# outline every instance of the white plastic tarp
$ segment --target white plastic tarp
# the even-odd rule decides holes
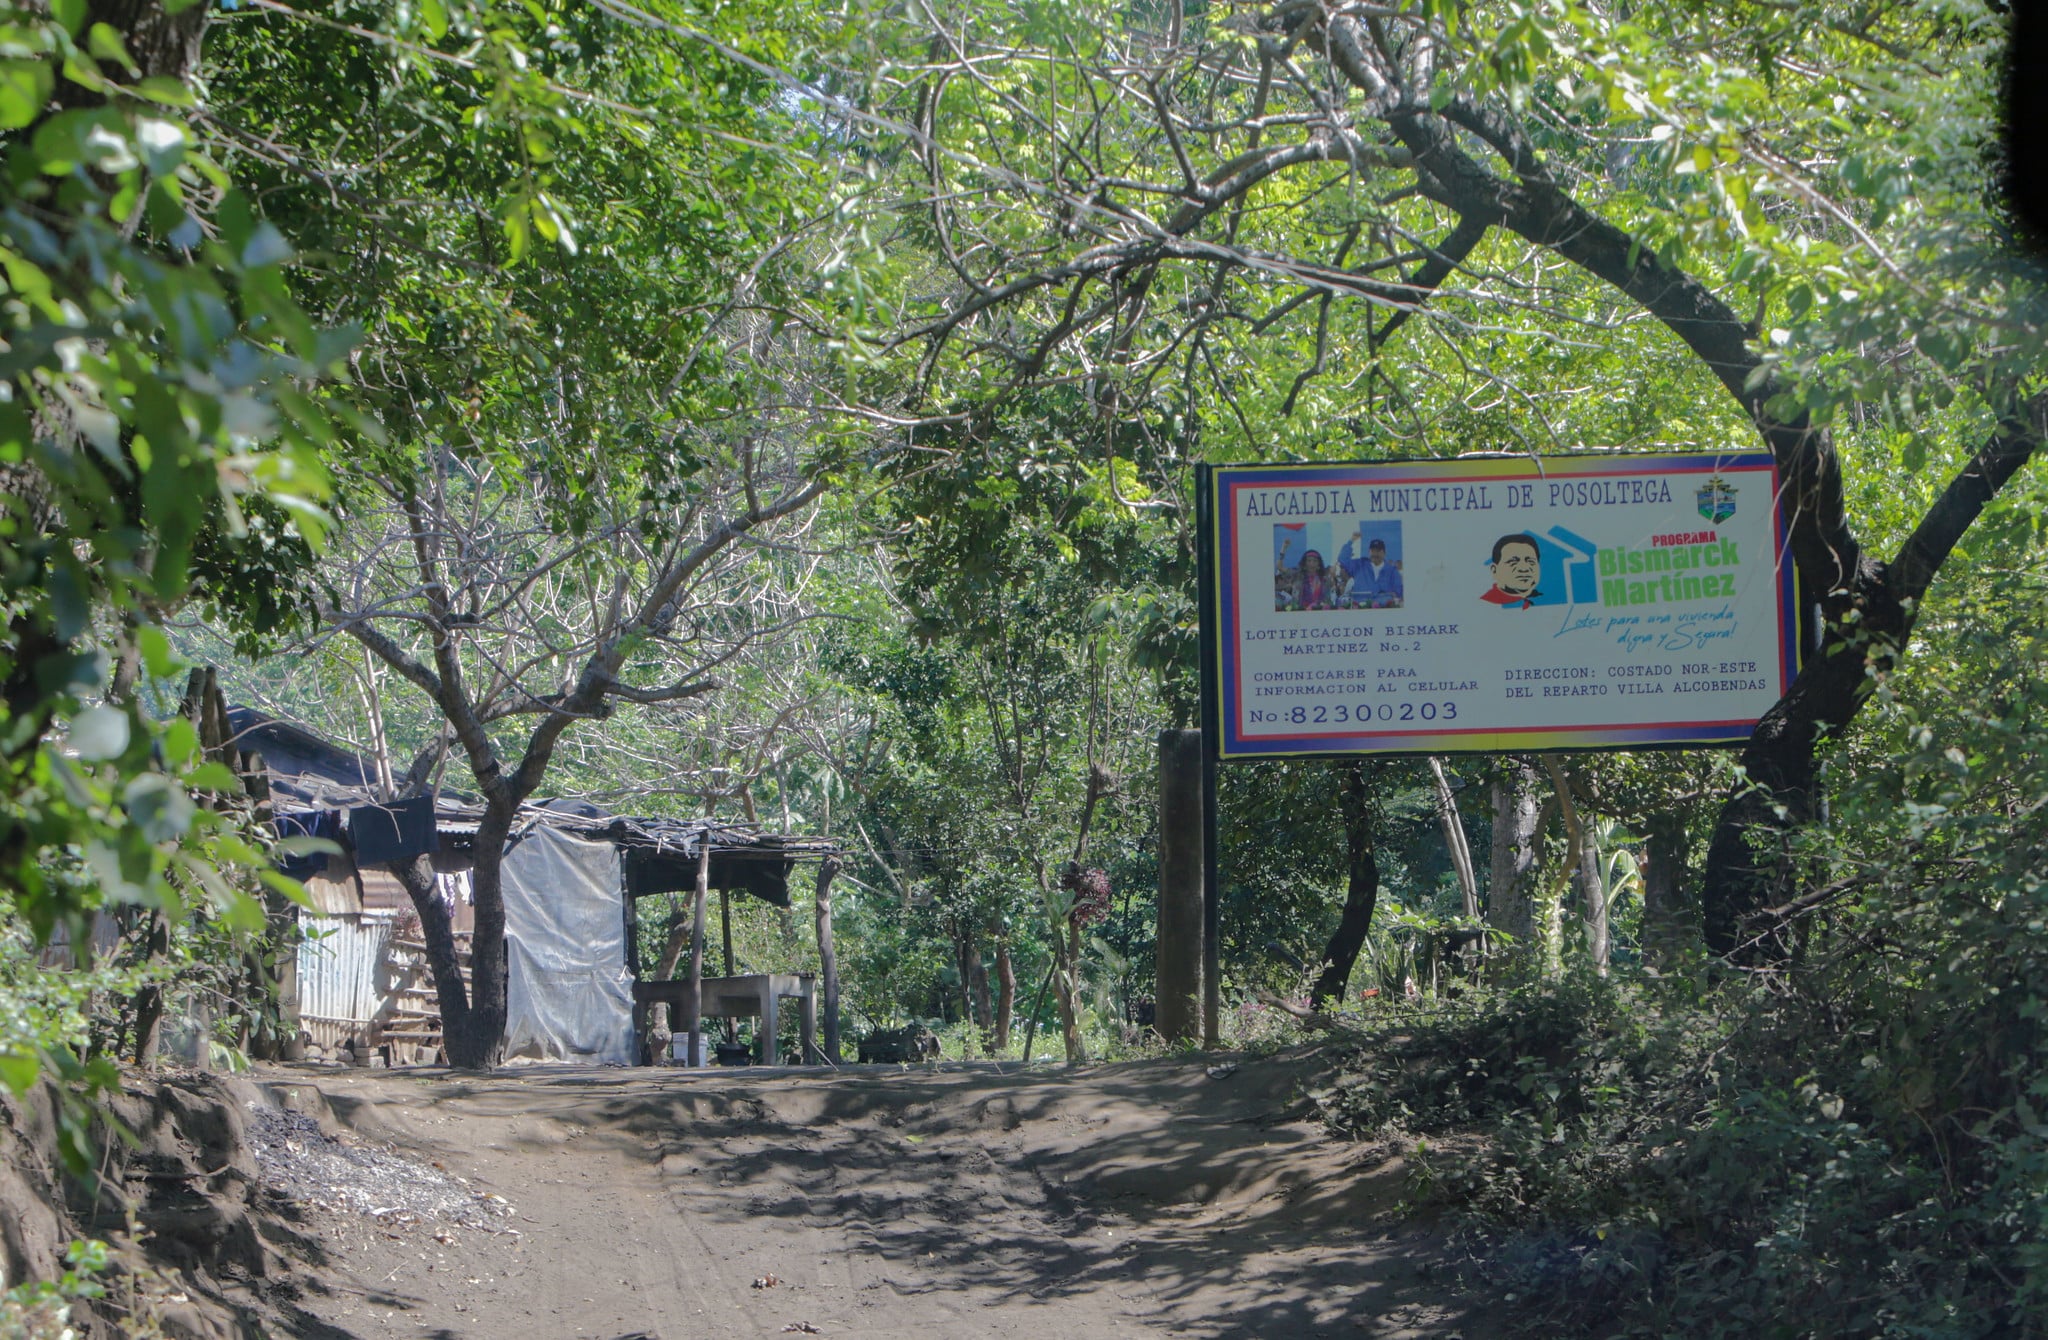
[[[501,867],[508,961],[506,1048],[507,1056],[629,1064],[632,1060],[631,979],[626,966],[620,855],[613,844],[585,841],[541,825],[510,848]]]

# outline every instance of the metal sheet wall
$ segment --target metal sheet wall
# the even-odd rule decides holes
[[[299,918],[303,937],[298,955],[301,1020],[318,1036],[313,1024],[367,1025],[384,1005],[388,986],[385,980],[386,947],[392,932],[393,918],[387,915],[319,916],[302,911]]]

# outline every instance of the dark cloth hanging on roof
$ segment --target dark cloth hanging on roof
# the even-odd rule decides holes
[[[791,906],[788,885],[789,860],[724,857],[713,851],[707,882],[710,888],[747,892],[780,908]],[[658,851],[641,848],[626,851],[626,878],[628,895],[635,898],[649,895],[694,890],[698,858],[675,851]]]
[[[439,847],[434,796],[428,795],[386,804],[356,807],[349,811],[349,831],[358,866],[380,865],[408,861],[419,856],[433,854]]]
[[[791,903],[788,885],[789,863],[785,861],[739,858],[722,859],[714,853],[711,863],[709,884],[713,887],[733,891],[744,891],[776,906],[787,908]]]
[[[280,838],[307,837],[326,839],[340,845],[343,840],[342,814],[338,811],[316,810],[293,812],[278,812],[273,815],[274,826]],[[303,881],[325,872],[329,856],[326,852],[294,855],[280,855],[276,862],[279,872],[290,878]]]

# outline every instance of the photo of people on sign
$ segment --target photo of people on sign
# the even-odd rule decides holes
[[[1404,604],[1401,522],[1368,522],[1357,525],[1333,553],[1330,521],[1274,524],[1274,609],[1279,612],[1357,609],[1399,609]]]
[[[1396,521],[1369,521],[1358,525],[1339,551],[1337,564],[1346,577],[1346,608],[1397,609],[1403,607],[1405,596],[1402,572],[1401,522]]]

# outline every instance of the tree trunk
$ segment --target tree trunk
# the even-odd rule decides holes
[[[1559,807],[1565,830],[1564,853],[1550,879],[1543,882],[1537,904],[1533,911],[1534,929],[1538,937],[1540,968],[1546,975],[1560,971],[1562,963],[1565,904],[1580,851],[1580,815],[1571,795],[1569,778],[1555,754],[1543,754],[1540,760],[1553,785],[1553,802]]]
[[[164,1002],[163,988],[160,984],[152,983],[140,989],[135,998],[135,1065],[146,1070],[156,1063],[160,1044]],[[159,965],[168,954],[169,924],[161,910],[151,909],[144,937],[146,961]]]
[[[1064,936],[1055,937],[1060,951],[1055,973],[1058,989],[1056,995],[1067,1061],[1069,1065],[1085,1064],[1088,1059],[1080,1024],[1080,927],[1069,917]]]
[[[1027,1017],[1022,1056],[1023,1063],[1028,1064],[1031,1058],[1038,1018],[1042,1010],[1045,996],[1058,969],[1058,957],[1057,952],[1049,965]]]
[[[997,994],[993,1050],[999,1054],[1006,1052],[1010,1042],[1016,990],[1016,977],[1007,932],[998,937],[996,950]]]
[[[1464,221],[1501,225],[1620,289],[1665,326],[1716,376],[1754,424],[1780,469],[1779,505],[1788,521],[1788,551],[1804,587],[1819,600],[1829,642],[1760,723],[1741,759],[1749,783],[1726,803],[1712,839],[1701,895],[1706,942],[1715,955],[1776,962],[1789,950],[1768,927],[1754,933],[1746,922],[1789,890],[1795,873],[1785,851],[1790,832],[1813,818],[1815,750],[1820,739],[1854,719],[1875,680],[1869,668],[1886,669],[1904,648],[1921,600],[1956,543],[2036,449],[2048,418],[2048,396],[2020,400],[2015,386],[1996,430],[1948,484],[1889,563],[1865,551],[1848,522],[1841,460],[1828,432],[1803,413],[1780,419],[1772,405],[1785,386],[1762,362],[1747,322],[1713,291],[1637,237],[1581,205],[1542,167],[1543,157],[1515,125],[1458,98],[1449,107],[1405,105],[1390,112],[1386,122],[1415,157],[1424,195],[1454,209]],[[1376,78],[1348,52],[1372,40],[1361,17],[1332,17],[1314,39],[1348,81],[1372,95]],[[1516,166],[1513,178],[1499,177],[1470,155],[1470,136],[1480,132]]]
[[[1358,956],[1369,935],[1380,883],[1365,763],[1356,761],[1338,765],[1343,779],[1339,794],[1346,834],[1348,863],[1347,898],[1337,927],[1324,951],[1322,972],[1312,991],[1312,1007],[1320,1011],[1340,1002]]]
[[[1487,918],[1489,928],[1517,944],[1527,946],[1532,935],[1532,880],[1539,862],[1542,808],[1537,799],[1535,768],[1525,759],[1514,759],[1503,776],[1493,783],[1493,820],[1491,842]]]
[[[471,1006],[463,981],[450,908],[441,900],[430,857],[422,855],[406,862],[394,863],[387,867],[405,889],[418,916],[441,1017],[444,1043],[452,1060],[455,1054],[452,1039],[460,1032],[466,1032]]]
[[[1202,1027],[1204,936],[1204,840],[1202,739],[1200,731],[1164,729],[1158,735],[1158,882],[1155,947],[1155,1030],[1169,1045],[1194,1038]]]
[[[842,1064],[839,1009],[840,993],[831,899],[831,885],[842,865],[837,857],[828,857],[820,864],[815,883],[815,924],[820,966],[820,982],[823,1048],[827,1060],[834,1065]]]
[[[1480,913],[1475,873],[1469,847],[1453,793],[1439,757],[1430,756],[1428,763],[1436,796],[1440,825],[1444,834],[1448,855],[1460,887],[1464,916],[1476,922]]]
[[[710,855],[710,837],[708,831],[699,836],[699,860],[692,901],[689,973],[685,1008],[687,1041],[685,1066],[699,1066],[703,1060],[702,991],[706,909]]]
[[[1544,754],[1542,761],[1552,780],[1565,824],[1568,857],[1562,864],[1567,871],[1575,862],[1580,880],[1588,953],[1597,971],[1604,975],[1608,968],[1608,924],[1604,885],[1599,868],[1597,834],[1589,817],[1580,811],[1573,795],[1569,776],[1555,755]],[[1561,899],[1558,910],[1549,914],[1561,920]]]
[[[672,980],[688,946],[690,925],[686,906],[670,894],[670,908],[664,945],[656,964],[653,976],[653,980]]]
[[[953,919],[952,935],[963,1020],[985,1031],[992,1025],[992,1018],[986,1013],[985,978],[983,992],[977,993],[975,980],[979,957],[971,919],[963,915]]]
[[[487,806],[475,840],[475,862],[472,873],[475,922],[472,944],[469,1011],[458,1027],[444,1016],[443,1034],[451,1065],[464,1069],[489,1069],[502,1062],[507,1011],[508,974],[502,882],[502,865],[513,819],[512,809]]]
[[[673,980],[678,966],[687,947],[690,926],[685,907],[671,894],[664,944],[649,980]],[[649,1007],[647,1018],[648,1051],[650,1064],[658,1064],[668,1050],[673,1037],[673,1022],[667,1002],[657,1002]]]
[[[1642,874],[1643,902],[1642,946],[1645,965],[1657,969],[1667,969],[1682,961],[1688,951],[1698,948],[1701,939],[1697,905],[1686,895],[1687,859],[1686,823],[1682,814],[1664,813],[1652,816],[1648,825],[1646,866]]]
[[[1580,825],[1580,872],[1584,922],[1588,951],[1597,972],[1604,976],[1610,967],[1610,933],[1607,894],[1600,865],[1597,830],[1594,824],[1582,817]]]
[[[81,36],[94,24],[105,23],[121,36],[124,48],[135,63],[138,76],[186,79],[199,67],[208,5],[185,6],[173,15],[159,0],[88,0]],[[104,95],[68,81],[59,83],[58,101],[69,106],[97,106],[106,100]],[[103,75],[117,83],[128,84],[133,77],[119,63],[103,62]]]
[[[1063,913],[1059,911],[1060,903],[1058,893],[1042,860],[1034,860],[1034,869],[1041,896],[1041,905],[1046,909],[1052,933],[1053,961],[1050,974],[1068,1064],[1081,1064],[1087,1061],[1084,1042],[1080,1031],[1078,992],[1079,929],[1072,916],[1074,905],[1070,897]]]
[[[985,1051],[993,1045],[994,1007],[988,975],[979,943],[970,934],[967,944],[967,964],[969,972],[969,989],[975,1012],[975,1022],[981,1033]]]
[[[1789,847],[1792,832],[1812,821],[1815,810],[1815,749],[1820,737],[1849,723],[1868,688],[1867,644],[1838,641],[1804,668],[1793,688],[1763,719],[1740,758],[1748,783],[1725,803],[1711,839],[1701,896],[1705,941],[1713,954],[1745,961],[1781,959],[1784,947],[1769,938],[1746,940],[1745,922],[1758,910],[1786,900],[1796,877]],[[1903,639],[1902,612],[1888,622]]]

